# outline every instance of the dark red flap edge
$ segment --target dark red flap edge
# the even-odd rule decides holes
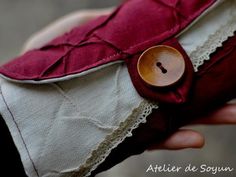
[[[176,35],[186,28],[190,24],[209,7],[216,2],[215,0],[197,1],[199,0],[188,1],[182,0],[176,1],[170,0],[164,1],[160,0],[156,1],[150,0],[130,0],[122,5],[109,16],[99,18],[85,25],[76,28],[62,36],[54,40],[47,45],[39,49],[30,51],[0,67],[0,74],[5,78],[14,81],[28,83],[46,83],[60,81],[80,76],[111,64],[122,61],[127,58],[132,59],[133,56],[154,45],[161,43],[167,39]],[[138,18],[145,22],[145,25],[154,30],[146,30],[142,23],[137,23]],[[132,15],[133,19],[129,19],[130,15]]]

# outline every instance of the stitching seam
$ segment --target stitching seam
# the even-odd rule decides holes
[[[13,115],[13,114],[10,109],[3,95],[3,93],[1,87],[0,88],[0,93],[4,103],[7,109],[10,114],[15,125],[18,131],[24,145],[27,153],[32,164],[35,172],[37,175],[39,177],[39,173],[30,155],[29,151],[23,138],[23,136],[19,128],[14,116]]]

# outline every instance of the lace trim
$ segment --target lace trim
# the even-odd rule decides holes
[[[216,48],[222,47],[223,42],[225,42],[228,38],[233,36],[235,31],[236,31],[236,21],[234,17],[228,22],[228,23],[220,27],[221,28],[214,33],[215,34],[210,35],[208,39],[202,46],[198,46],[195,51],[193,51],[190,55],[191,60],[193,64],[195,71],[197,72],[199,67],[204,64],[204,61],[210,60],[210,55],[216,51],[218,49]]]
[[[120,143],[124,141],[125,138],[133,136],[132,135],[132,131],[137,128],[142,123],[146,123],[146,118],[151,114],[153,109],[157,109],[158,105],[152,102],[146,100],[142,101],[138,107],[138,108],[134,109],[130,116],[123,122],[120,123],[119,128],[113,131],[113,133],[107,136],[104,141],[100,143],[98,147],[94,150],[92,152],[90,156],[85,163],[80,168],[78,172],[67,172],[63,174],[63,177],[80,177],[84,176],[86,177],[90,175],[92,171],[94,171],[107,157],[110,153],[112,149],[116,148]]]

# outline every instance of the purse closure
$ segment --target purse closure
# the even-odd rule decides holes
[[[130,76],[134,86],[139,94],[143,97],[153,101],[157,101],[161,103],[176,104],[183,104],[188,100],[188,96],[193,82],[194,72],[193,66],[191,61],[189,57],[181,46],[176,38],[174,38],[165,42],[161,45],[151,48],[152,51],[149,49],[142,54],[137,56],[132,60],[128,59],[126,61]],[[155,51],[158,46],[159,50]],[[152,60],[150,61],[144,61],[146,60]],[[141,67],[145,67],[144,69]]]

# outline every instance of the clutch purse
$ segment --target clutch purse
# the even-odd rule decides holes
[[[236,2],[223,0],[194,0],[190,1],[178,0],[127,0],[109,15],[103,16],[75,28],[69,32],[53,40],[41,48],[32,50],[8,62],[0,67],[1,81],[1,113],[9,128],[14,141],[19,151],[27,176],[92,176],[111,167],[132,155],[139,154],[146,150],[151,144],[162,141],[179,128],[221,106],[236,96],[235,60],[236,56],[236,37],[234,33],[236,29],[235,12]]]

